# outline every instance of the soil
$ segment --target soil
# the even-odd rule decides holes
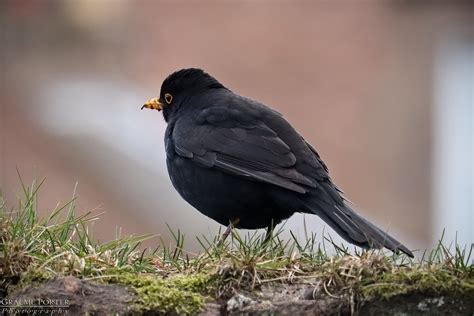
[[[200,313],[201,316],[222,315],[349,315],[353,312],[363,315],[473,315],[474,311],[474,297],[455,297],[447,295],[440,296],[434,293],[418,293],[411,295],[402,295],[387,299],[376,300],[355,304],[347,297],[332,297],[306,285],[298,285],[268,284],[253,292],[236,293],[227,299],[216,302],[207,303],[204,310]],[[80,280],[74,277],[66,277],[51,280],[45,283],[20,290],[9,295],[3,302],[18,305],[16,313],[20,315],[26,314],[27,309],[21,310],[22,305],[24,309],[33,302],[42,307],[35,307],[38,314],[49,314],[53,310],[64,309],[71,315],[87,314],[92,315],[108,315],[117,314],[121,315],[158,314],[152,312],[142,313],[132,309],[133,304],[136,294],[130,289],[125,286],[112,284],[102,284],[91,281]]]
[[[69,277],[59,278],[51,280],[43,284],[22,289],[9,295],[4,301],[10,302],[9,306],[13,305],[18,306],[13,310],[7,311],[11,314],[22,315],[42,314],[60,314],[66,312],[70,315],[79,315],[88,313],[94,315],[111,315],[115,313],[127,313],[136,295],[126,287],[121,285],[105,285],[94,282],[81,280],[70,275]]]

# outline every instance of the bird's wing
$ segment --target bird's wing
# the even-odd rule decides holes
[[[180,128],[179,124],[187,124],[191,122],[179,121],[173,132],[173,145],[176,153],[180,156],[190,159],[202,167],[215,168],[236,176],[245,177],[257,181],[269,183],[300,193],[306,193],[308,189],[316,186],[313,180],[299,172],[295,167],[297,160],[295,154],[288,145],[279,136],[276,132],[261,120],[230,111],[226,108],[215,108],[207,110],[194,120],[191,128]]]

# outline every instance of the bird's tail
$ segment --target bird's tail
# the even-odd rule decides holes
[[[351,243],[364,248],[374,248],[379,249],[384,247],[396,253],[402,252],[413,258],[413,253],[406,247],[394,238],[384,232],[355,212],[350,206],[345,203],[341,205],[326,205],[322,206],[319,202],[315,210],[313,202],[313,207],[309,208],[307,213],[312,213],[319,216],[344,239]]]

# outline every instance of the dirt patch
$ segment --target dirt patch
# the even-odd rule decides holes
[[[360,315],[431,315],[435,316],[448,315],[474,315],[474,295],[441,295],[433,293],[415,293],[411,295],[400,295],[387,300],[382,299],[369,302],[360,308]]]
[[[237,293],[221,304],[220,315],[260,315],[264,314],[281,315],[370,315],[474,315],[474,296],[470,294],[459,295],[455,294],[442,295],[438,293],[413,293],[409,295],[397,295],[388,299],[379,298],[361,302],[356,302],[349,296],[337,297],[324,292],[320,287],[306,284],[268,284],[257,291]],[[206,315],[219,315],[218,313],[212,314],[207,311]]]
[[[258,300],[245,296],[241,294],[237,294],[227,301],[227,305],[225,309],[221,309],[221,315],[260,315],[264,314],[279,315],[350,315],[421,315],[473,315],[474,311],[474,298],[466,296],[459,297],[449,296],[432,295],[420,293],[420,294],[397,296],[390,299],[379,299],[365,302],[359,306],[352,305],[349,298],[344,298],[338,299],[329,297],[306,300],[304,298],[290,297],[286,300],[278,300],[274,301],[264,300]],[[205,315],[220,315],[216,314],[206,313]]]
[[[263,313],[269,313],[273,315],[320,315],[345,314],[350,313],[350,301],[347,297],[336,298],[320,295],[306,284],[289,284],[273,283],[259,288],[258,291],[237,293],[226,302],[225,311],[230,315],[259,315]]]
[[[9,311],[19,314],[31,314],[35,311],[38,314],[60,313],[65,311],[69,314],[76,315],[88,314],[99,315],[110,315],[114,313],[124,314],[131,310],[131,304],[137,296],[125,286],[112,284],[108,285],[87,281],[81,280],[74,277],[66,277],[51,280],[43,284],[34,286],[20,290],[9,295],[4,301],[9,306],[16,306]]]

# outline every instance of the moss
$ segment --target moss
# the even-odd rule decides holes
[[[106,273],[112,276],[97,280],[105,280],[109,283],[115,283],[129,286],[137,295],[137,299],[133,303],[132,309],[139,313],[148,312],[157,313],[194,314],[202,310],[209,295],[214,289],[214,277],[203,273],[184,275],[175,275],[168,277],[164,277],[154,274],[135,273],[135,272],[117,269],[109,269]],[[54,274],[43,269],[31,268],[22,275],[20,281],[14,286],[9,286],[9,292],[14,292],[24,288],[33,287],[46,282],[56,276]]]
[[[168,278],[159,277],[155,275],[130,273],[126,272],[117,275],[111,278],[110,282],[131,286],[138,296],[137,300],[134,303],[134,310],[141,312],[170,313],[183,314],[194,314],[202,310],[205,304],[207,298],[207,294],[212,290],[212,278],[208,275],[202,274],[173,276]]]
[[[23,284],[27,285],[33,283],[41,283],[45,282],[50,279],[55,276],[50,272],[44,269],[35,268],[31,268],[23,274],[20,283]]]
[[[448,270],[440,267],[429,269],[403,269],[396,271],[382,274],[377,277],[369,284],[362,288],[362,295],[364,299],[369,300],[376,298],[383,298],[387,299],[399,295],[415,293],[445,294],[474,295],[474,278],[468,274],[457,274],[452,270]]]
[[[137,299],[133,303],[132,309],[140,314],[146,312],[158,313],[187,314],[194,314],[202,310],[208,297],[208,294],[212,292],[214,288],[212,276],[201,273],[190,275],[176,275],[165,278],[157,275],[137,273],[115,269],[111,269],[107,272],[114,272],[112,277],[97,280],[106,280],[110,283],[120,284],[129,286],[137,295]],[[13,292],[25,288],[33,287],[46,282],[54,278],[53,274],[44,270],[33,268],[23,274],[18,284],[9,288],[9,292]]]
[[[19,281],[15,284],[11,284],[7,289],[7,293],[11,293],[20,289],[37,285],[46,282],[54,277],[53,273],[50,272],[44,269],[40,269],[35,267],[30,267],[20,276]]]

